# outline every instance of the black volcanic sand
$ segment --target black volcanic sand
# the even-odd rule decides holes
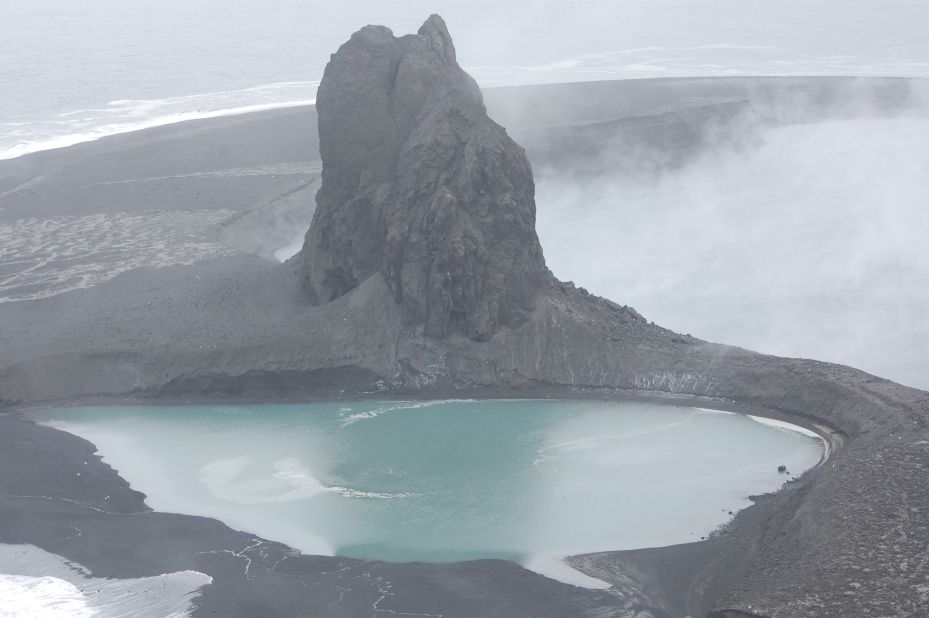
[[[326,307],[309,307],[291,263],[283,266],[266,259],[298,222],[309,223],[319,167],[313,108],[296,108],[168,126],[0,162],[0,235],[3,244],[29,238],[33,270],[4,260],[0,272],[24,272],[14,280],[0,278],[0,302],[27,293],[36,300],[0,303],[0,464],[0,543],[29,543],[85,565],[98,577],[136,577],[193,568],[215,578],[196,602],[198,616],[353,616],[398,613],[428,616],[699,616],[715,608],[718,616],[923,616],[929,614],[929,394],[836,365],[760,355],[661,330],[628,310],[565,285],[550,292],[527,324],[482,343],[453,341],[443,347],[406,338],[396,327],[398,317],[375,278]],[[238,401],[370,396],[376,393],[422,397],[461,396],[642,397],[752,412],[791,421],[824,432],[835,448],[829,460],[773,496],[765,496],[708,541],[658,549],[600,553],[572,559],[587,573],[616,584],[611,591],[589,591],[555,582],[502,560],[438,565],[399,565],[303,555],[206,518],[156,513],[80,438],[29,422],[20,414],[33,406],[82,401]],[[926,83],[901,80],[745,78],[632,81],[491,90],[485,94],[490,113],[525,147],[537,174],[555,169],[585,176],[606,170],[641,173],[681,164],[707,147],[745,147],[741,137],[764,125],[870,114],[911,113]],[[116,249],[90,245],[70,255],[60,247],[79,246],[93,226],[110,223],[125,238]],[[86,280],[81,265],[97,267]]]

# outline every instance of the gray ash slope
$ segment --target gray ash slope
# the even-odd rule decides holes
[[[791,616],[920,616],[929,608],[925,547],[929,534],[929,496],[921,475],[929,465],[929,395],[838,365],[766,356],[677,334],[651,324],[632,310],[555,280],[546,272],[533,226],[532,181],[523,153],[486,117],[478,94],[455,64],[450,40],[439,19],[430,17],[421,34],[397,39],[384,29],[365,29],[336,54],[318,108],[323,169],[319,208],[302,255],[282,267],[248,256],[227,256],[121,275],[93,287],[2,307],[4,363],[0,371],[0,399],[28,403],[57,399],[118,397],[165,398],[344,396],[397,393],[423,397],[435,395],[651,396],[680,401],[706,401],[827,428],[836,436],[837,449],[825,466],[735,520],[731,533],[684,550],[686,566],[673,566],[681,551],[654,551],[644,560],[626,552],[584,557],[585,569],[617,584],[615,596],[582,593],[501,563],[423,569],[358,564],[357,582],[369,581],[369,597],[341,592],[339,581],[328,582],[332,595],[311,606],[328,615],[355,615],[362,609],[451,616],[618,615],[648,604],[653,615],[697,615],[715,607],[725,615]],[[302,559],[298,578],[282,572],[278,554],[203,519],[143,514],[137,497],[100,475],[130,505],[111,513],[73,487],[47,489],[56,511],[44,510],[17,487],[3,488],[4,541],[31,542],[116,575],[191,564],[218,577],[200,606],[236,615],[291,615],[308,593],[299,589],[355,566],[333,560]],[[22,160],[7,170],[3,211],[55,209],[55,202],[86,185],[88,159],[61,153]],[[160,188],[178,186],[177,198],[194,189],[185,175],[202,172],[190,158],[161,160],[173,133],[164,128],[138,143],[129,137],[110,140],[97,173],[162,179],[145,192],[148,200],[166,199]],[[125,544],[138,532],[135,558],[99,536],[59,542],[48,530],[90,510],[88,524],[125,526]],[[399,108],[383,99],[326,108],[324,93],[345,96],[352,87],[386,95],[405,65],[409,97]],[[371,110],[391,126],[372,147],[351,148],[352,123],[340,114]],[[179,149],[215,170],[230,151],[199,140],[202,124],[176,130],[193,146]],[[260,126],[238,120],[245,128],[235,134],[247,162],[237,170],[269,164],[248,141],[269,142]],[[374,85],[351,80],[368,44],[387,48],[384,62],[360,66]],[[64,437],[51,430],[17,425],[14,430],[35,441],[33,453]],[[207,200],[232,201],[237,189],[213,177]],[[197,551],[158,551],[159,534],[183,540]],[[501,246],[486,247],[501,217],[511,234]],[[210,544],[187,541],[199,525],[210,529]],[[253,578],[258,571],[276,594],[261,594]],[[470,149],[485,144],[494,156],[477,158]],[[441,579],[440,592],[425,593],[430,577]],[[285,182],[291,192],[308,179],[299,175]],[[286,131],[297,112],[278,114]],[[307,159],[301,150],[272,163]],[[68,463],[54,460],[47,467],[67,473]],[[200,563],[205,555],[222,563],[221,568]],[[155,160],[161,168],[157,174],[143,170]],[[263,176],[253,198],[268,190]],[[656,591],[655,577],[673,583]],[[125,186],[107,183],[104,196]],[[389,596],[378,583],[395,582]],[[543,611],[539,598],[558,603]]]

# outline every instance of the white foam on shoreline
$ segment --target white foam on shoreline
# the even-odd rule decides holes
[[[314,94],[318,81],[304,82],[284,82],[237,90],[146,100],[123,99],[111,101],[101,108],[76,110],[60,113],[55,118],[26,122],[0,123],[0,160],[11,159],[41,151],[58,149],[111,136],[192,120],[213,118],[315,104]]]
[[[766,417],[751,415],[746,415],[754,421],[764,425],[788,431],[800,433],[804,435],[822,440],[822,436],[814,431],[788,422]]]
[[[822,435],[810,429],[784,421],[762,416],[745,414],[749,419],[760,424],[781,430],[798,433],[808,437],[815,438],[821,442],[823,450],[819,464],[820,465],[830,457],[832,448],[830,442]],[[728,415],[735,415],[740,413],[706,408],[694,408],[697,410],[704,413]]]
[[[724,415],[734,415],[738,413],[728,411],[720,410],[708,408],[697,407],[693,409],[706,413]]]
[[[754,421],[764,425],[788,431],[796,432],[811,437],[823,440],[823,438],[819,433],[804,427],[784,421],[762,416],[746,414],[746,416]],[[735,412],[706,408],[698,407],[694,409],[707,413],[726,415],[736,415],[740,413]]]
[[[139,122],[104,125],[90,131],[62,135],[34,141],[27,141],[0,151],[0,160],[6,160],[37,152],[63,148],[86,142],[95,141],[105,137],[147,129],[192,120],[205,119],[244,114],[253,112],[315,104],[315,98],[282,103],[259,104],[219,110],[186,112],[150,118]]]

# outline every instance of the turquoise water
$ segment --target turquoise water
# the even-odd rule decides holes
[[[760,424],[750,417],[693,409],[630,403],[540,401],[484,401],[398,402],[370,401],[285,405],[223,406],[95,406],[53,410],[44,414],[41,421],[89,439],[132,486],[145,493],[154,509],[215,517],[239,529],[288,544],[303,551],[391,561],[443,561],[503,557],[563,579],[559,558],[576,553],[665,545],[696,540],[729,519],[728,512],[747,506],[746,496],[777,489],[786,479],[776,468],[784,463],[794,475],[818,463],[823,450],[817,437]]]

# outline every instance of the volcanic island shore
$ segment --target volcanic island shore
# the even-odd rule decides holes
[[[442,20],[431,17],[416,36],[397,38],[384,28],[365,27],[333,57],[315,106],[180,123],[0,162],[0,219],[20,258],[0,264],[0,543],[33,545],[87,567],[95,577],[130,578],[191,570],[213,578],[192,601],[196,616],[643,616],[923,616],[929,609],[929,484],[929,394],[840,365],[768,356],[663,330],[634,311],[552,277],[535,234],[532,175],[554,170],[587,179],[610,169],[635,174],[687,163],[711,142],[738,148],[760,127],[847,117],[924,113],[924,81],[889,78],[751,78],[642,80],[479,90],[459,68]],[[396,564],[300,554],[281,544],[229,528],[213,519],[156,512],[80,438],[28,420],[34,408],[93,402],[303,401],[368,398],[536,398],[643,400],[744,412],[782,420],[814,430],[829,442],[830,458],[772,495],[762,496],[708,540],[670,547],[575,556],[572,565],[614,586],[604,591],[572,587],[498,559],[445,564]],[[301,251],[282,265],[272,257],[313,222]],[[95,251],[101,228],[107,232],[108,250]]]

